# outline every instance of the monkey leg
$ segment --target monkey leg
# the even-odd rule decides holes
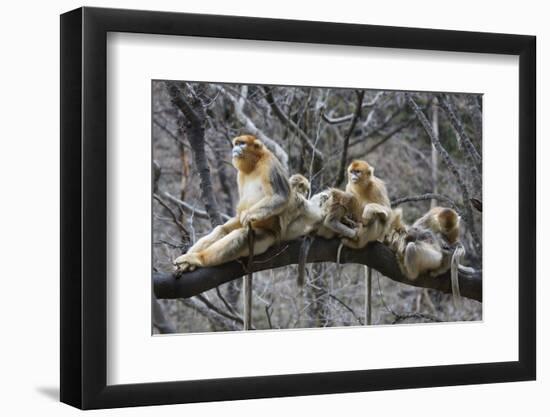
[[[340,217],[331,216],[327,216],[323,224],[325,228],[329,229],[333,232],[338,236],[343,237],[350,239],[355,239],[357,236],[357,231],[354,229],[349,227],[342,223]]]
[[[440,267],[443,257],[442,253],[431,245],[420,242],[409,242],[405,248],[404,263],[408,278],[413,280],[417,278],[419,275],[428,271],[435,270]]]
[[[238,218],[232,218],[222,225],[217,226],[208,234],[197,241],[187,252],[188,253],[198,252],[204,250],[209,247],[214,243],[218,241],[231,232],[241,226]],[[173,262],[177,263],[177,259]]]
[[[198,267],[215,266],[249,255],[248,242],[248,228],[239,228],[231,232],[205,249],[197,252],[188,253],[177,258],[175,262],[179,272],[191,271]],[[271,232],[260,230],[255,230],[256,235],[254,246],[254,255],[263,253],[271,246],[275,243],[275,236]]]

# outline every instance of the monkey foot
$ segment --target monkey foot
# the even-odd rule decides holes
[[[184,272],[189,272],[193,271],[198,267],[202,266],[199,257],[194,253],[189,253],[180,256],[173,261],[176,270],[176,274],[178,277]]]

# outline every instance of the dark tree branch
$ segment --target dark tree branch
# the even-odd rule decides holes
[[[334,125],[345,123],[350,121],[354,119],[355,112],[347,115],[335,118],[330,117],[330,116],[323,112],[321,116],[324,121],[329,124]],[[370,102],[362,103],[361,108],[373,107],[381,96],[383,95],[383,92],[378,92],[374,98]]]
[[[300,140],[306,144],[315,155],[315,157],[321,161],[325,160],[324,159],[324,154],[316,148],[314,143],[304,131],[285,114],[275,101],[272,91],[272,88],[264,86],[265,96],[266,101],[267,101],[276,117],[301,139]]]
[[[174,106],[179,109],[186,119],[186,125],[187,137],[191,146],[195,162],[201,181],[202,198],[212,226],[220,225],[222,222],[219,209],[215,199],[210,174],[210,170],[207,161],[205,150],[205,125],[206,117],[203,103],[200,98],[200,94],[194,94],[190,104],[176,83],[167,81],[165,84]]]
[[[408,120],[396,126],[396,127],[386,134],[382,136],[382,138],[376,143],[370,147],[365,151],[365,154],[369,154],[390,139],[396,134],[411,124],[414,119],[412,118]]]
[[[353,133],[358,120],[361,116],[362,108],[362,104],[365,92],[362,90],[360,91],[356,91],[357,98],[357,102],[355,112],[351,124],[347,133],[344,139],[342,154],[337,178],[335,184],[337,186],[342,183],[345,177],[345,171],[347,164],[347,158],[349,142],[350,138]]]
[[[409,196],[396,199],[391,202],[391,206],[394,207],[407,202],[414,202],[434,199],[445,202],[448,204],[461,215],[461,211],[452,199],[446,196],[439,194],[429,193],[415,196]]]
[[[234,261],[214,267],[200,268],[192,272],[185,273],[178,279],[171,273],[153,272],[154,290],[158,299],[188,298],[243,276],[247,273],[245,265],[242,261]],[[413,281],[403,275],[392,251],[382,243],[374,242],[359,250],[355,250],[343,247],[340,257],[340,263],[351,263],[367,265],[375,269],[385,276],[395,281],[414,286],[434,289],[447,293],[452,293],[449,272],[437,277],[425,275]],[[255,257],[252,266],[254,272],[295,264],[299,263],[301,241],[286,242],[287,248],[281,252],[280,247],[273,247],[265,253]],[[341,241],[337,239],[326,240],[321,238],[315,238],[312,243],[307,258],[307,263],[328,262],[336,262],[338,247]],[[482,275],[481,271],[469,274],[461,270],[459,275],[461,295],[478,301],[482,301]]]

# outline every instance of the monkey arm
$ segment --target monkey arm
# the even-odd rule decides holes
[[[205,249],[209,247],[214,243],[218,241],[231,232],[241,226],[239,219],[235,217],[230,219],[222,225],[217,226],[208,234],[197,241],[186,253],[191,253],[200,251]]]
[[[247,226],[251,222],[259,221],[267,219],[275,215],[282,213],[288,204],[288,196],[279,195],[277,194],[265,197],[241,213],[240,220],[243,226]]]

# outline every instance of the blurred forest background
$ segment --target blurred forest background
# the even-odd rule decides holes
[[[287,165],[289,174],[301,173],[311,180],[313,194],[331,186],[345,187],[345,168],[352,159],[364,159],[375,168],[375,174],[386,182],[392,206],[402,206],[406,222],[411,223],[434,205],[456,208],[462,218],[462,240],[467,254],[464,263],[477,269],[482,269],[481,180],[482,121],[482,96],[477,94],[411,93],[392,91],[197,83],[152,81],[152,125],[154,189],[153,202],[153,267],[155,271],[172,271],[172,261],[213,228],[205,206],[213,202],[203,201],[196,148],[202,146],[210,174],[215,205],[222,218],[234,215],[238,196],[235,170],[231,163],[231,139],[240,134],[255,134]],[[296,284],[297,265],[254,273],[252,322],[255,329],[278,329],[365,325],[365,266],[351,264],[319,263],[308,264],[305,287],[301,291]],[[453,305],[452,296],[438,291],[410,286],[388,279],[374,271],[372,281],[372,325],[386,324],[482,320],[482,303],[464,298],[458,308]],[[155,332],[197,332],[242,330],[242,279],[237,279],[191,298],[153,302],[153,311],[165,316],[164,324],[153,328]],[[204,121],[204,144],[193,143],[188,118],[176,106],[168,85],[176,85],[179,95]]]

